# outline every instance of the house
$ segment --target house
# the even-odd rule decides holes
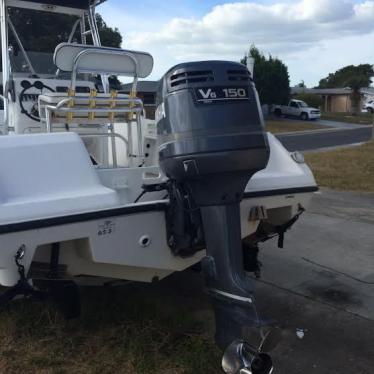
[[[137,95],[143,102],[146,114],[146,118],[151,119],[155,119],[156,103],[156,97],[159,81],[139,81],[137,87]],[[132,88],[132,84],[123,84],[121,92],[124,93],[130,93]]]
[[[323,101],[322,110],[326,112],[352,112],[352,101],[351,99],[352,89],[348,88],[314,88],[296,87],[292,87],[291,90],[291,96],[295,97],[300,94],[308,94],[317,95],[321,97]],[[360,109],[363,105],[365,101],[366,102],[369,98],[374,96],[374,88],[369,87],[367,88],[363,88],[360,90],[361,98]]]

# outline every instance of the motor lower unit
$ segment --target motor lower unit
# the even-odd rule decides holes
[[[207,254],[202,263],[207,285],[213,298],[216,316],[216,342],[223,350],[234,341],[242,338],[242,330],[244,326],[255,326],[259,324],[253,301],[253,285],[247,276],[244,267],[241,237],[240,212],[240,205],[246,185],[253,174],[265,168],[269,158],[269,149],[257,93],[250,74],[246,67],[238,63],[221,61],[182,63],[169,70],[161,80],[158,94],[156,119],[158,132],[160,166],[174,186],[174,199],[187,200],[189,204],[181,204],[184,209],[193,212],[200,211]]]

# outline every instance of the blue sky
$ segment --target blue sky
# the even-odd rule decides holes
[[[238,61],[253,43],[266,54],[271,54],[280,58],[288,65],[292,85],[304,80],[310,87],[316,85],[318,81],[329,73],[349,64],[374,63],[374,0],[282,0],[262,1],[188,0],[160,1],[143,0],[136,2],[117,0],[110,0],[98,9],[110,26],[118,27],[124,37],[123,48],[149,51],[155,57],[155,69],[150,79],[157,79],[172,66],[183,61],[221,59]]]

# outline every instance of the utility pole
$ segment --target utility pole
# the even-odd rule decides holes
[[[252,56],[248,55],[246,61],[247,67],[251,75],[252,79],[254,78],[254,68],[255,60]]]
[[[374,111],[373,109],[371,113],[372,115],[372,140],[374,140]],[[370,78],[372,79],[371,82],[372,84],[369,86],[373,86],[374,77]],[[374,63],[372,66],[372,70],[374,73]]]

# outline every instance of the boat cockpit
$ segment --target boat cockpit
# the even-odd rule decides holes
[[[103,167],[154,166],[156,153],[154,137],[156,128],[144,118],[143,103],[136,96],[138,79],[148,77],[153,68],[153,57],[147,53],[114,48],[102,47],[93,10],[102,1],[81,1],[77,2],[51,1],[40,2],[34,1],[8,1],[6,5],[11,7],[3,9],[12,38],[17,47],[19,59],[25,62],[14,66],[14,58],[9,59],[9,66],[3,66],[3,80],[8,82],[3,97],[7,119],[2,126],[2,133],[12,132],[18,134],[64,131],[72,131],[79,134],[86,145],[94,164]],[[46,70],[52,71],[50,60],[48,67],[36,65],[26,50],[11,18],[12,7],[27,9],[32,12],[49,12],[50,16],[63,14],[68,15],[71,27],[67,41],[57,45],[53,54],[54,75],[47,74]],[[110,87],[108,78],[113,75],[132,78],[132,89],[129,95],[122,94]],[[12,57],[15,48],[11,47],[7,52]],[[87,45],[88,39],[93,43]],[[48,59],[52,56],[43,56]]]

